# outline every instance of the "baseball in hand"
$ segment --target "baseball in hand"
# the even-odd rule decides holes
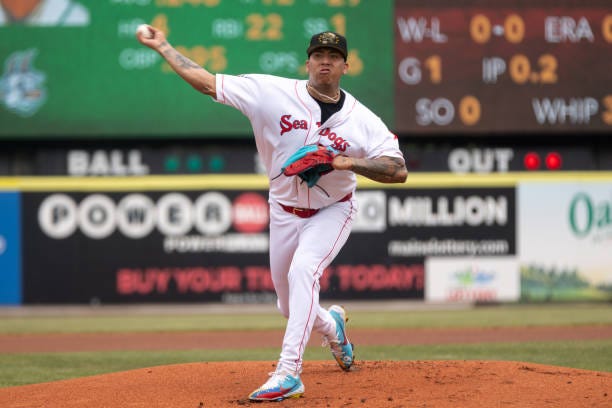
[[[142,36],[142,38],[149,39],[153,38],[153,34],[151,30],[149,30],[149,26],[145,24],[141,24],[137,27],[136,31],[138,35]]]

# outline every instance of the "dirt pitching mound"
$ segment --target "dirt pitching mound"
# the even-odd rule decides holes
[[[351,372],[341,372],[333,361],[306,362],[302,376],[306,391],[302,398],[286,400],[274,406],[297,407],[433,407],[437,408],[456,407],[598,407],[611,406],[612,373],[583,370],[519,362],[475,361],[358,361]],[[225,362],[221,363],[199,363],[161,366],[40,384],[11,387],[0,389],[0,406],[4,408],[31,408],[46,407],[77,408],[118,407],[143,408],[168,407],[191,408],[208,407],[263,406],[248,401],[247,395],[266,380],[267,373],[274,370],[274,362]]]

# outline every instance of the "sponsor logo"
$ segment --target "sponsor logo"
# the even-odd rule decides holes
[[[451,275],[450,288],[449,286],[446,300],[451,301],[494,301],[498,296],[498,291],[496,287],[495,276],[495,272],[489,272],[468,268],[464,270],[458,271]]]
[[[458,226],[506,225],[508,221],[508,201],[506,197],[480,196],[473,195],[469,196],[458,196],[451,199],[443,196],[436,199],[426,196],[406,198],[402,201],[399,197],[389,197],[389,226],[415,226],[430,227],[447,226],[451,227]]]
[[[358,204],[359,211],[358,211],[352,226],[352,232],[384,232],[387,226],[386,221],[386,195],[384,191],[362,191],[355,194]]]
[[[236,198],[233,204],[233,215],[232,213],[234,227],[237,231],[247,233],[255,233],[264,230],[268,224],[269,220],[269,206],[265,199],[260,194],[254,193],[246,193]]]
[[[426,278],[426,300],[433,301],[467,302],[478,301],[488,302],[505,300],[516,301],[520,295],[520,280],[518,263],[515,257],[430,257],[425,260]]]
[[[223,194],[215,191],[202,194],[193,201],[182,193],[169,193],[162,196],[155,202],[148,196],[141,194],[127,194],[116,203],[109,197],[102,194],[87,195],[79,204],[70,196],[63,194],[54,194],[45,198],[38,209],[38,220],[41,230],[48,236],[54,239],[66,239],[78,230],[90,239],[104,239],[117,232],[131,239],[140,239],[149,235],[156,229],[173,242],[193,230],[207,238],[214,238],[215,242],[200,243],[194,247],[200,248],[231,246],[232,248],[248,246],[249,235],[234,234],[235,238],[220,236],[228,231],[232,226],[239,232],[256,234],[263,231],[267,228],[269,216],[265,198],[255,193],[247,193],[237,196],[233,202]],[[174,250],[184,249],[184,243],[170,246]],[[219,239],[225,240],[220,244]]]
[[[595,202],[592,197],[585,193],[578,193],[572,198],[569,209],[569,222],[572,233],[579,238],[584,238],[591,236],[597,240],[605,239],[605,234],[608,233],[608,238],[612,239],[612,201],[605,201]]]
[[[489,272],[476,270],[468,269],[456,272],[454,275],[456,282],[463,286],[467,286],[482,285],[487,284],[491,282],[495,279],[495,275],[493,272]]]
[[[408,240],[391,240],[388,244],[388,253],[390,256],[417,257],[426,257],[434,255],[438,256],[461,255],[469,255],[473,256],[480,255],[501,255],[510,253],[510,243],[506,240],[502,239],[492,240],[473,240],[451,239],[442,239],[433,238],[425,240],[412,239]]]

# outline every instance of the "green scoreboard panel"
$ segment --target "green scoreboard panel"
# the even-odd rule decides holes
[[[250,124],[237,110],[216,103],[194,90],[174,73],[156,53],[138,43],[134,34],[138,24],[147,23],[165,30],[170,42],[180,51],[200,65],[213,72],[233,74],[260,73],[305,79],[306,50],[311,34],[331,29],[348,37],[350,70],[342,85],[391,125],[393,120],[393,4],[391,0],[89,0],[1,0],[0,5],[0,138],[38,138],[151,137],[170,138],[176,136],[189,137],[244,136],[250,133]]]

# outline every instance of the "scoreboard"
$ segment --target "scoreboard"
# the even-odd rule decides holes
[[[395,57],[396,61],[395,84],[396,130],[400,132],[451,133],[492,133],[612,131],[612,2],[593,0],[466,1],[448,0],[397,0],[395,12]]]
[[[562,133],[610,133],[612,129],[612,0],[112,0],[40,0],[37,8],[30,10],[17,0],[0,2],[0,139],[120,138],[227,137],[248,138],[252,131],[248,122],[237,110],[214,103],[181,80],[157,53],[139,44],[134,35],[137,25],[147,23],[163,29],[175,48],[211,72],[232,74],[259,73],[305,79],[306,48],[312,34],[329,29],[348,36],[349,70],[341,85],[382,118],[398,136],[531,134],[556,135]],[[70,7],[60,10],[52,5],[61,3]]]
[[[136,27],[143,22],[164,29],[170,43],[187,56],[211,72],[233,74],[258,73],[305,79],[306,49],[312,34],[331,29],[348,37],[350,69],[342,84],[358,97],[365,99],[388,122],[392,122],[393,55],[392,2],[360,0],[69,0],[81,9],[80,18],[38,22],[27,18],[0,25],[0,67],[7,67],[0,77],[0,137],[58,137],[93,138],[98,136],[171,138],[179,135],[186,137],[229,136],[248,137],[251,131],[248,121],[237,110],[212,102],[210,98],[196,92],[173,72],[157,53],[141,45],[135,38]],[[375,82],[367,80],[378,76]]]

